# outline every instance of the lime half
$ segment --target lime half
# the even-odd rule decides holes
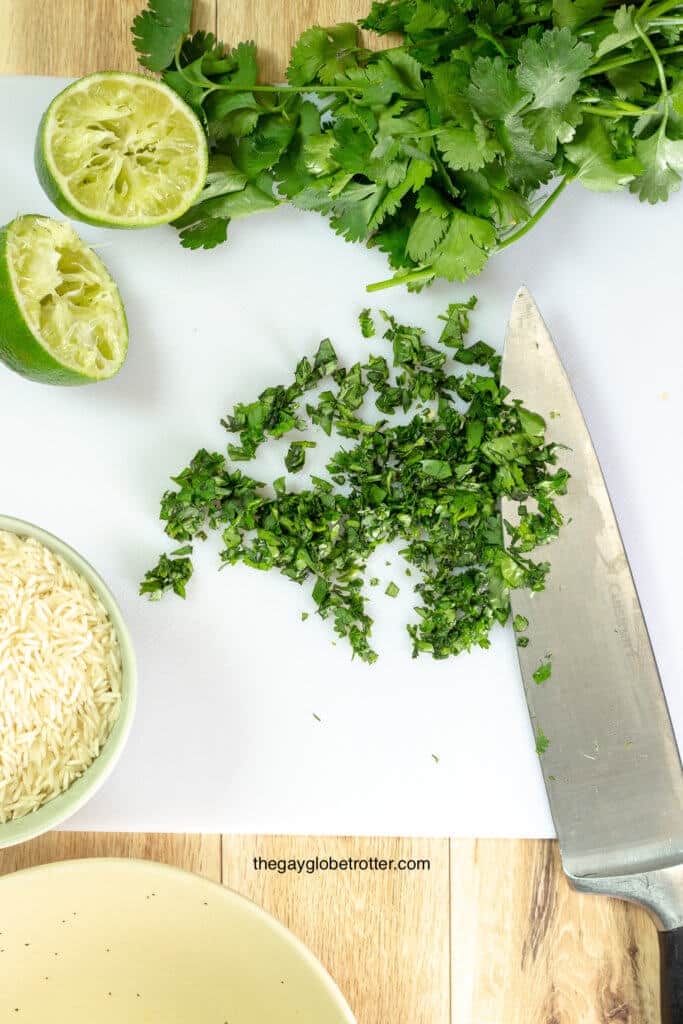
[[[135,74],[107,72],[88,76],[67,87],[52,102],[41,120],[36,145],[35,160],[38,177],[48,197],[66,216],[100,226],[135,228],[167,223],[181,216],[195,201],[205,182],[208,163],[207,141],[200,121],[183,100],[163,83]]]
[[[43,216],[25,215],[16,219],[0,230],[0,359],[19,374],[41,382],[65,385],[80,385],[109,378],[119,370],[126,357],[128,338],[126,317],[117,286],[99,257],[82,241],[71,226]]]

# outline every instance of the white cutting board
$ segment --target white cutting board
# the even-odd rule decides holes
[[[138,581],[168,544],[158,520],[158,503],[170,475],[180,470],[199,447],[221,448],[229,441],[218,420],[236,401],[251,399],[266,385],[286,382],[297,358],[329,334],[345,361],[368,351],[357,330],[357,312],[369,302],[363,285],[389,275],[383,256],[343,242],[319,216],[285,209],[231,226],[229,244],[209,253],[184,251],[171,227],[131,233],[78,228],[93,242],[118,281],[128,310],[131,343],[127,363],[114,381],[80,390],[34,385],[0,366],[1,511],[36,522],[78,548],[110,582],[130,626],[139,657],[140,702],[132,737],[113,778],[70,825],[85,829],[437,834],[464,836],[549,836],[552,829],[509,630],[496,629],[491,649],[443,662],[412,658],[403,623],[411,608],[408,582],[394,553],[377,559],[376,644],[382,656],[374,667],[351,661],[346,644],[331,645],[331,627],[315,618],[300,622],[307,594],[279,576],[235,567],[216,572],[218,543],[207,544],[185,603],[172,595],[153,605],[137,596]],[[679,735],[683,738],[683,645],[681,641],[682,369],[681,264],[683,196],[653,209],[627,195],[597,196],[575,185],[528,237],[493,260],[479,280],[463,286],[440,283],[418,297],[393,289],[374,302],[433,331],[446,303],[477,292],[481,300],[473,334],[501,346],[511,299],[522,281],[532,289],[553,332],[590,424],[620,521]],[[34,179],[32,152],[40,114],[64,82],[58,79],[0,78],[0,224],[23,212],[55,213]],[[382,595],[390,578],[402,586],[395,602]]]

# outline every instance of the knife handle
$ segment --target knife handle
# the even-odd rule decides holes
[[[661,1000],[661,1018],[662,1024],[683,1024],[683,926],[669,931],[661,931],[659,935],[660,957]]]

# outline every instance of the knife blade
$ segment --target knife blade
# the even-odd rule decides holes
[[[661,930],[662,1020],[668,1024],[683,1024],[683,770],[657,666],[618,525],[589,431],[553,340],[528,290],[522,287],[513,302],[500,375],[511,396],[546,419],[546,439],[568,447],[558,453],[558,462],[571,473],[567,495],[557,501],[566,522],[559,535],[542,552],[551,568],[544,592],[511,591],[512,612],[528,619],[529,646],[518,648],[521,673],[534,732],[550,741],[540,761],[565,871],[576,888],[639,902],[651,912]],[[551,677],[538,685],[533,672],[550,659]],[[515,503],[503,500],[503,518],[515,522]]]
[[[523,288],[517,295],[511,313],[502,366],[502,383],[529,408],[546,418],[548,439],[568,446],[557,459],[571,474],[567,496],[558,502],[567,524],[543,552],[551,568],[545,591],[539,593],[517,590],[511,592],[512,611],[529,619],[529,647],[517,649],[532,722],[550,741],[541,763],[565,868],[570,875],[583,876],[627,874],[683,861],[683,775],[680,758],[647,629],[605,482],[585,421],[550,334],[529,292]],[[552,668],[551,678],[539,686],[532,674],[549,655]],[[513,514],[512,502],[505,501],[502,514],[509,519]]]

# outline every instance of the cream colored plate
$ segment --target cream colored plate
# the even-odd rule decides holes
[[[11,1021],[21,1024],[179,1024],[354,1024],[354,1018],[338,989],[317,960],[283,926],[251,902],[218,885],[173,868],[149,862],[103,859],[65,862],[20,872],[0,880],[0,1022]]]

